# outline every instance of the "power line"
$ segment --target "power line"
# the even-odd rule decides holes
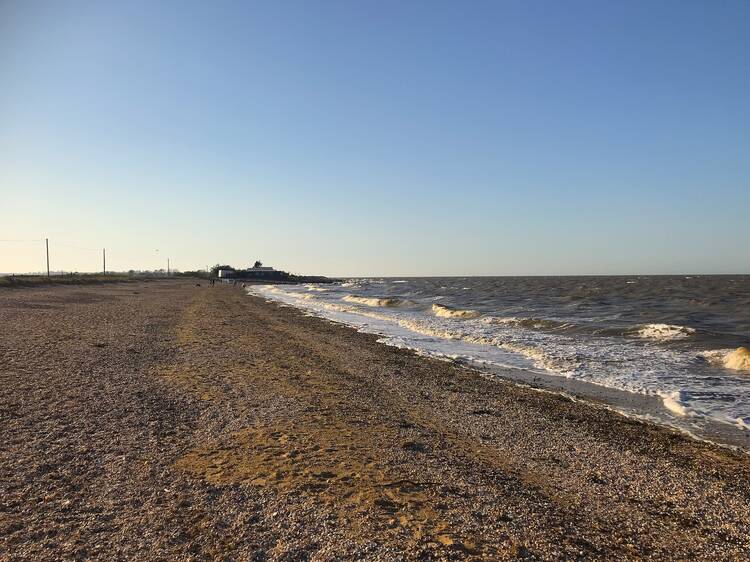
[[[102,248],[95,248],[85,247],[60,241],[53,239],[52,241],[54,246],[89,252],[101,252],[102,264],[102,272],[106,275],[107,270],[106,265],[106,249]],[[0,239],[0,243],[30,243],[45,242],[45,254],[47,275],[50,276],[50,242],[49,238],[41,238],[39,239]],[[167,259],[167,275],[171,275],[171,261],[169,257]],[[160,252],[157,248],[156,252]]]
[[[54,241],[55,245],[82,251],[93,251],[100,252],[102,248],[93,248],[83,247],[66,243],[60,242],[56,240]]]
[[[43,239],[0,239],[0,242],[20,242],[24,243],[29,242],[41,242],[45,240]]]

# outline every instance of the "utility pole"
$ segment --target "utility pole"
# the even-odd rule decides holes
[[[106,275],[106,249],[102,249],[103,257],[103,275],[107,276]]]
[[[168,257],[167,259],[167,266],[168,264],[167,271],[167,276],[170,276],[170,261]]]
[[[50,277],[49,258],[49,251],[48,238],[45,238],[46,252],[46,257],[47,273],[47,277]]]

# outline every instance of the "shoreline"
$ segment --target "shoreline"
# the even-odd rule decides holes
[[[475,358],[482,356],[484,346],[478,343],[462,341],[458,359],[446,354],[444,350],[427,343],[421,347],[403,343],[400,331],[410,331],[409,327],[399,326],[395,318],[393,327],[383,318],[377,318],[374,323],[371,316],[336,310],[333,314],[329,310],[307,306],[307,300],[302,301],[279,298],[274,294],[257,293],[248,288],[248,294],[274,304],[293,307],[306,314],[351,328],[361,333],[377,335],[384,345],[407,349],[420,356],[453,363],[472,370],[493,380],[499,379],[531,388],[553,392],[587,403],[603,406],[629,418],[677,431],[694,439],[750,454],[750,432],[746,427],[684,410],[679,404],[675,407],[669,407],[670,398],[660,394],[644,394],[533,369],[501,365]],[[421,336],[421,332],[414,332],[414,336]]]
[[[750,548],[750,526],[744,517],[750,507],[750,461],[746,454],[692,439],[673,430],[627,418],[603,407],[485,376],[461,366],[378,343],[378,337],[250,296],[233,286],[196,287],[194,282],[174,280],[165,283],[39,288],[0,292],[0,324],[6,327],[1,343],[0,436],[9,446],[0,455],[2,494],[0,550],[9,561],[81,557],[158,559],[178,557],[323,560],[347,558],[417,560],[611,558],[742,558]]]
[[[730,424],[706,418],[692,418],[688,416],[675,416],[664,406],[663,397],[655,395],[644,395],[558,376],[507,368],[488,369],[476,368],[479,373],[492,379],[497,378],[532,389],[560,394],[580,402],[605,408],[619,415],[664,429],[677,432],[689,438],[715,446],[726,448],[750,456],[750,432]],[[691,421],[698,425],[689,426]]]

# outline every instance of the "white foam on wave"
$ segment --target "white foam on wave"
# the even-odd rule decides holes
[[[724,366],[730,369],[746,371],[750,371],[750,350],[746,347],[740,347],[730,353],[725,357]]]
[[[456,309],[443,305],[435,303],[436,304],[432,304],[432,311],[436,316],[444,318],[475,318],[481,314],[474,310],[466,310]]]
[[[385,297],[366,297],[354,295],[346,295],[342,300],[372,307],[390,307],[399,306],[404,303],[401,299]]]
[[[556,329],[560,329],[572,326],[572,324],[560,321],[542,318],[526,317],[493,317],[483,319],[484,322],[490,324],[500,324],[516,326],[540,330],[545,329],[549,330]]]
[[[308,300],[313,300],[317,298],[315,294],[304,292],[287,292],[281,291],[278,289],[271,291],[277,294],[282,293],[290,297],[295,299]]]
[[[736,349],[725,349],[705,351],[699,354],[710,363],[723,368],[739,371],[750,371],[750,349],[744,346]]]
[[[639,327],[634,333],[637,337],[660,341],[669,341],[687,338],[697,331],[693,328],[677,325],[655,323],[657,324],[647,324]]]
[[[693,414],[691,410],[685,403],[681,391],[676,391],[671,393],[661,395],[663,403],[666,409],[675,414],[682,417]]]

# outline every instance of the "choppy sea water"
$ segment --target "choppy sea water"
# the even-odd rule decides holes
[[[604,388],[660,399],[661,421],[694,431],[706,423],[719,424],[750,435],[750,355],[736,349],[750,345],[750,276],[634,276],[630,277],[526,277],[394,278],[352,279],[333,285],[292,285],[252,286],[248,292],[306,310],[311,314],[352,325],[361,330],[382,335],[384,343],[414,349],[423,354],[464,362],[494,372],[512,370],[574,380]]]

